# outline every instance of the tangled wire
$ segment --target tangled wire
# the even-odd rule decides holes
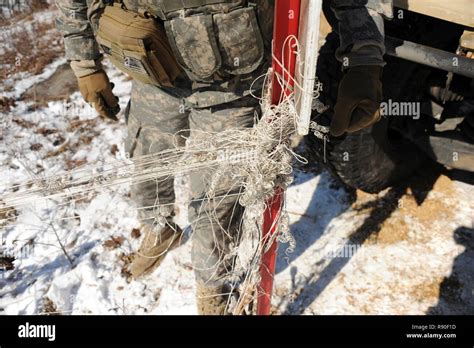
[[[239,279],[235,281],[240,297],[228,305],[228,311],[234,314],[242,314],[257,295],[256,286],[260,282],[259,267],[263,253],[272,244],[273,240],[262,242],[262,226],[264,213],[267,203],[273,196],[277,187],[284,191],[293,179],[293,164],[295,160],[303,163],[307,161],[292,150],[290,144],[290,138],[296,132],[298,116],[295,106],[295,94],[282,95],[278,105],[271,105],[269,92],[272,77],[280,78],[270,68],[265,77],[264,89],[260,101],[262,115],[253,128],[241,129],[231,129],[216,133],[208,133],[197,140],[187,139],[186,147],[175,146],[174,148],[152,154],[120,160],[110,163],[90,163],[59,175],[31,179],[26,182],[10,187],[6,190],[7,194],[0,198],[0,226],[6,228],[15,222],[15,210],[38,200],[53,200],[64,206],[75,202],[84,197],[91,197],[106,189],[112,189],[116,186],[126,184],[135,184],[205,169],[212,168],[213,172],[205,199],[209,200],[216,199],[216,186],[223,177],[237,187],[243,188],[239,194],[239,202],[245,209],[241,225],[242,241],[231,253],[237,256],[233,272]],[[295,247],[295,242],[290,232],[288,216],[283,208],[274,223],[278,230],[272,237],[289,244],[287,252],[291,252]],[[312,123],[311,127],[317,137],[324,137],[325,128]],[[283,87],[287,82],[278,80]],[[137,209],[148,209],[151,207],[140,207]]]

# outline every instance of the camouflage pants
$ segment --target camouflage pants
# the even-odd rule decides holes
[[[258,102],[250,97],[204,109],[184,108],[183,99],[190,91],[178,89],[166,90],[134,81],[131,99],[127,112],[128,136],[126,143],[126,149],[132,157],[155,153],[163,150],[185,145],[183,135],[190,135],[192,141],[197,141],[206,135],[200,131],[215,132],[234,128],[240,129],[252,126],[258,109]],[[233,187],[225,180],[219,183],[214,200],[202,200],[207,189],[208,181],[213,168],[191,173],[190,177],[193,202],[189,205],[189,218],[193,228],[193,240],[192,257],[196,275],[198,281],[213,286],[220,286],[224,284],[226,274],[231,271],[233,260],[228,256],[230,247],[239,244],[239,227],[243,211],[236,196],[241,187]],[[132,197],[139,207],[149,207],[140,211],[140,216],[145,222],[152,223],[157,214],[166,217],[172,216],[175,196],[172,176],[132,185]],[[158,204],[164,206],[158,212],[154,207]]]

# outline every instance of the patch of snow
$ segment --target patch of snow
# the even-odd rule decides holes
[[[3,86],[0,91],[5,97],[17,99],[28,89],[34,85],[38,83],[46,80],[52,76],[58,67],[66,63],[67,62],[65,58],[63,58],[53,62],[45,67],[42,73],[38,75],[32,75],[28,73],[22,72],[16,75],[15,75],[14,79],[19,81],[15,81],[14,86],[14,90],[7,92],[3,90]],[[13,81],[12,78],[5,80],[5,85],[10,83]]]

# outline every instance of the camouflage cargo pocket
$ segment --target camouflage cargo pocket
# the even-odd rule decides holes
[[[255,70],[261,64],[264,53],[264,44],[254,8],[249,7],[226,13],[221,13],[213,15],[216,37],[217,35],[219,49],[222,57],[222,67],[225,72],[236,75],[249,73]]]
[[[165,22],[166,31],[173,51],[178,61],[192,79],[204,80],[210,78],[221,66],[221,58],[213,28],[212,15],[199,15],[182,18],[175,18]]]

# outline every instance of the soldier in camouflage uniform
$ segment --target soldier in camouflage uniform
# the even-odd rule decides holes
[[[131,96],[125,115],[128,127],[126,147],[131,156],[140,156],[165,150],[184,143],[183,131],[190,131],[191,140],[199,140],[208,131],[217,132],[227,129],[252,127],[259,107],[257,100],[250,96],[251,83],[270,66],[274,0],[257,1],[258,5],[242,0],[123,0],[123,4],[127,10],[151,14],[163,21],[175,55],[186,74],[175,82],[174,87],[163,87],[134,80]],[[383,16],[391,17],[391,0],[331,0],[331,6],[340,23],[341,45],[337,54],[347,71],[336,112],[331,130],[335,135],[359,129],[376,121],[381,94],[379,74],[383,63]],[[192,256],[196,275],[198,311],[203,314],[223,314],[228,298],[220,294],[230,292],[226,276],[232,269],[232,258],[226,257],[232,245],[237,245],[239,238],[239,225],[243,210],[234,194],[215,201],[200,201],[206,192],[208,172],[191,174],[191,189],[194,200],[188,211],[194,234]],[[101,12],[106,4],[106,0],[56,0],[61,13],[57,21],[58,27],[64,35],[67,58],[79,81],[80,89],[86,100],[94,105],[101,116],[114,119],[118,111],[118,105],[101,65],[101,56],[95,37]],[[140,210],[145,236],[131,268],[134,278],[150,271],[160,263],[166,252],[179,242],[181,231],[173,221],[174,188],[172,176],[133,185],[132,196],[138,206],[147,208]],[[240,188],[229,188],[229,183],[221,182],[215,196],[238,192]],[[367,81],[354,92],[354,77]],[[255,84],[252,93],[258,95],[260,86]]]

